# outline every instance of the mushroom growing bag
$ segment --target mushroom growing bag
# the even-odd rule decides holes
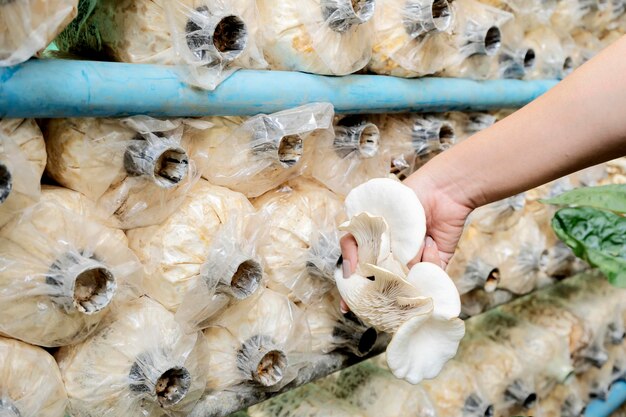
[[[46,165],[47,156],[43,136],[34,119],[0,119],[0,228],[28,206],[33,204],[40,198],[40,181]],[[9,6],[0,6],[0,10],[4,7]]]
[[[304,310],[311,334],[312,352],[329,353],[335,350],[347,351],[358,356],[364,356],[371,352],[378,339],[378,333],[375,329],[364,324],[353,313],[341,314],[339,297],[334,290],[324,295],[322,299],[307,306]]]
[[[300,71],[328,75],[346,75],[362,69],[370,59],[374,33],[372,20],[377,0],[257,0],[258,5],[263,39],[263,51],[271,69],[291,71]]]
[[[528,79],[560,79],[567,75],[574,69],[575,63],[564,46],[565,44],[557,32],[552,28],[548,26],[540,26],[526,33],[525,42],[528,46],[534,50],[536,54],[536,59],[535,64],[532,70],[527,72],[525,78]],[[568,0],[561,2],[565,4]]]
[[[457,10],[448,0],[378,0],[376,6],[376,14],[374,23],[376,33],[372,56],[368,69],[374,73],[404,77],[416,77],[433,74],[444,69],[449,62],[454,59],[456,51],[454,41],[451,35],[455,22]]]
[[[109,58],[119,62],[177,65],[181,79],[191,85],[212,90],[239,67],[264,68],[266,64],[257,46],[258,29],[256,8],[253,0],[173,0],[138,0],[90,0],[82,3],[78,18],[58,37],[56,42],[60,49],[74,53]]]
[[[346,195],[353,188],[373,178],[387,177],[389,169],[389,162],[380,145],[380,133],[377,125],[366,118],[357,116],[348,116],[340,119],[335,123],[334,132],[334,139],[330,140],[327,136],[316,135],[309,140],[309,149],[305,155],[306,173],[328,187],[331,190],[341,195]]]
[[[78,0],[8,0],[0,3],[0,67],[16,65],[27,60],[48,46],[58,33],[76,16]]]
[[[67,403],[67,396],[58,367],[53,357],[43,349],[15,340],[0,337],[0,415],[8,417],[64,417]]]
[[[116,301],[121,302],[137,296],[142,278],[140,265],[128,245],[124,232],[107,227],[81,216],[79,210],[69,210],[70,201],[63,206],[52,200],[48,201],[43,194],[42,201],[31,207],[21,216],[0,230],[0,246],[2,250],[0,273],[0,308],[3,312],[0,318],[0,332],[33,344],[49,347],[68,345],[82,341],[92,333],[98,324],[112,308],[111,304]]]
[[[153,119],[145,116],[138,116],[127,119],[51,119],[46,130],[46,142],[49,155],[47,173],[61,185],[83,193],[106,212],[115,216],[121,228],[126,229],[146,226],[161,223],[181,204],[198,177],[196,164],[203,156],[190,148],[185,136],[193,125],[203,129],[210,125],[204,123],[184,122],[180,119],[168,120]]]
[[[241,240],[245,224],[244,218],[253,212],[253,208],[243,195],[223,187],[213,185],[201,179],[192,189],[178,210],[161,224],[127,231],[130,247],[137,255],[142,264],[146,275],[145,286],[147,293],[171,311],[176,312],[186,295],[194,286],[195,281],[202,280],[208,284],[209,275],[218,272],[210,269],[215,265],[207,264],[213,256],[222,262],[226,258],[220,258],[220,250],[229,251],[229,260],[235,261],[235,256],[242,254],[225,246],[221,248],[212,245],[222,225],[231,222],[229,237],[224,236],[216,240],[216,244],[223,239],[232,239],[231,244],[235,245]],[[214,300],[206,286],[206,298],[201,304],[210,308]],[[213,281],[211,285],[215,292],[217,283]],[[201,306],[186,306],[190,309]],[[228,280],[225,275],[219,279]],[[222,265],[228,269],[231,265]],[[192,319],[193,315],[186,318]]]
[[[333,276],[337,261],[341,255],[337,226],[344,218],[342,205],[339,197],[318,183],[304,178],[298,178],[254,200],[253,204],[266,219],[265,229],[261,235],[258,250],[265,264],[269,288],[287,295],[292,299],[308,303],[319,298],[333,287]]]
[[[243,391],[250,390],[261,390],[276,391],[292,381],[306,362],[307,355],[310,351],[310,338],[307,322],[301,310],[285,296],[269,290],[265,290],[254,296],[242,301],[228,309],[214,321],[213,325],[203,332],[209,347],[209,378],[207,386],[208,392],[227,390]]]
[[[263,114],[252,117],[236,127],[237,119],[227,118],[214,120],[217,128],[207,130],[194,135],[193,145],[207,154],[208,158],[201,169],[202,176],[214,184],[228,187],[249,197],[257,197],[284,182],[301,174],[304,169],[303,154],[313,151],[313,146],[333,141],[332,125],[334,112],[332,105],[327,103],[314,103],[267,115]]]
[[[426,222],[423,208],[413,190],[397,181],[389,179],[374,179],[354,189],[347,197],[345,203],[348,221],[340,226],[340,230],[351,233],[358,244],[358,263],[354,274],[348,278],[344,278],[340,267],[335,271],[335,281],[342,297],[353,312],[367,324],[378,330],[394,334],[387,350],[387,363],[395,376],[416,385],[422,380],[436,377],[447,361],[455,355],[460,340],[464,334],[464,322],[458,318],[461,308],[459,294],[453,282],[442,269],[433,263],[423,262],[416,264],[409,270],[406,266],[417,254],[423,242],[426,231]]]
[[[124,415],[154,417],[186,417],[202,394],[205,387],[207,376],[206,359],[206,342],[200,333],[186,334],[174,319],[173,315],[159,304],[145,296],[129,304],[123,309],[118,310],[95,335],[81,344],[61,349],[56,355],[70,400],[69,412],[72,417],[113,416]]]

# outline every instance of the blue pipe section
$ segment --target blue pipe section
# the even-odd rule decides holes
[[[31,61],[12,67],[0,68],[0,117],[110,117],[143,114],[156,117],[173,116],[236,115],[250,115],[273,112],[313,102],[331,102],[338,113],[376,113],[405,111],[424,112],[436,112],[454,110],[485,110],[497,108],[518,108],[535,99],[557,83],[551,80],[529,81],[509,80],[475,81],[463,79],[430,78],[410,79],[372,75],[354,75],[343,77],[331,77],[292,72],[239,70],[212,92],[191,87],[181,82],[174,67],[138,64],[45,59]]]
[[[613,412],[617,410],[620,406],[626,402],[626,382],[618,381],[613,385],[606,401],[595,400],[589,403],[585,411],[585,417],[610,417]]]

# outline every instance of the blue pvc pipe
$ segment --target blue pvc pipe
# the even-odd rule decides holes
[[[523,106],[555,85],[556,81],[534,81],[500,80],[479,82],[461,79],[426,78],[411,80],[385,76],[357,75],[342,77],[319,76],[295,72],[241,70],[222,83],[215,91],[211,92],[189,87],[180,81],[174,67],[118,63],[47,59],[34,60],[12,67],[0,68],[0,117],[41,117],[124,116],[140,114],[159,116],[247,115],[273,112],[312,102],[331,102],[338,113],[366,113],[412,111],[485,110],[495,108],[515,108]]]
[[[589,403],[585,412],[585,417],[608,417],[622,405],[626,402],[626,382],[619,381],[613,385],[606,401],[595,400]]]

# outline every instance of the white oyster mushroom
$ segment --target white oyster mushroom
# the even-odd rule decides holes
[[[349,219],[360,213],[366,212],[371,215],[383,217],[389,227],[391,251],[396,259],[403,264],[410,262],[417,254],[424,240],[426,231],[426,220],[423,207],[414,191],[400,182],[385,178],[371,180],[353,189],[346,198],[345,203],[346,213]]]
[[[346,208],[350,220],[340,228],[353,234],[358,246],[359,263],[356,267],[356,273],[347,279],[343,278],[342,272],[338,269],[335,275],[337,286],[343,298],[353,312],[368,324],[379,330],[395,334],[387,350],[388,365],[396,377],[405,379],[414,385],[425,378],[434,378],[441,370],[446,362],[454,356],[464,332],[464,324],[458,317],[461,309],[459,293],[451,279],[440,267],[430,263],[417,263],[409,272],[404,265],[416,256],[425,236],[425,218],[423,209],[415,193],[409,188],[395,181],[386,179],[376,179],[356,188],[346,198]]]

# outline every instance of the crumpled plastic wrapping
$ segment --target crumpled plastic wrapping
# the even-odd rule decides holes
[[[492,66],[489,78],[522,79],[534,68],[536,61],[536,51],[527,42],[525,38],[525,21],[515,18],[505,23],[502,27],[502,46]]]
[[[433,74],[443,70],[454,57],[456,53],[455,45],[452,36],[452,31],[455,26],[456,8],[453,3],[446,0],[377,0],[375,22],[374,22],[376,34],[371,60],[368,66],[369,70],[375,73],[409,78]]]
[[[304,312],[310,329],[312,349],[313,352],[328,353],[338,349],[352,353],[358,356],[364,356],[371,352],[378,338],[378,332],[373,328],[366,325],[352,313],[342,314],[339,307],[339,296],[334,290],[324,295],[321,300],[305,307]]]
[[[475,378],[474,369],[452,358],[445,366],[440,374],[434,380],[424,380],[420,384],[427,394],[431,402],[435,406],[437,417],[455,417],[459,416],[478,417],[493,415],[493,405],[489,403],[485,394]]]
[[[194,134],[192,141],[195,147],[207,154],[207,159],[200,168],[202,176],[214,184],[228,187],[249,197],[256,197],[288,180],[301,174],[304,169],[304,155],[313,151],[313,146],[332,143],[333,133],[332,127],[334,112],[332,105],[328,103],[313,103],[268,115],[262,114],[250,118],[237,127],[237,119],[229,118],[213,120],[218,127]]]
[[[495,307],[511,301],[515,296],[509,291],[498,289],[489,292],[482,288],[475,288],[461,296],[462,312],[462,317],[472,317],[482,313]]]
[[[17,1],[7,0],[0,3],[0,67],[16,65],[27,60],[46,47],[65,26],[76,16],[78,0],[50,0],[46,1],[36,0],[21,0]]]
[[[578,29],[572,33],[572,40],[575,44],[576,48],[572,52],[572,59],[580,66],[595,56],[603,47],[603,46],[599,38],[592,32],[582,29]]]
[[[47,156],[43,136],[34,119],[0,119],[0,228],[27,207],[33,204],[40,198],[40,182],[46,163]],[[10,7],[7,5],[0,5],[0,11],[4,7]]]
[[[518,222],[524,214],[525,202],[525,197],[523,193],[480,207],[472,212],[468,220],[469,224],[483,233],[492,233],[509,229],[518,223]]]
[[[368,417],[387,417],[406,416],[435,417],[436,413],[433,405],[425,392],[419,385],[415,386],[394,377],[390,371],[377,366],[370,361],[366,361],[341,371],[335,379],[323,380],[318,384],[329,391],[336,397],[346,401],[357,408]]]
[[[490,74],[496,55],[502,46],[502,27],[505,23],[513,18],[512,14],[500,9],[492,7],[474,0],[455,0],[457,21],[454,31],[454,41],[457,52],[454,57],[438,75],[449,77],[457,77],[477,79],[486,79]]]
[[[15,340],[0,337],[0,415],[8,417],[64,417],[67,403],[67,396],[58,367],[53,357],[43,349]]]
[[[453,146],[457,141],[455,126],[439,115],[429,114],[388,114],[379,123],[381,127],[380,134],[383,152],[391,157],[391,167],[401,175],[408,176],[437,154]]]
[[[574,381],[564,384],[558,385],[545,397],[539,400],[537,406],[533,409],[527,411],[529,415],[537,415],[543,417],[574,417],[583,415],[586,404],[581,397],[580,389]],[[517,415],[518,413],[513,413]]]
[[[300,71],[328,75],[346,75],[362,69],[370,60],[374,36],[373,17],[377,0],[257,0],[262,30],[263,43],[262,47],[270,68],[277,70]]]
[[[246,215],[247,207],[242,213],[232,212],[228,213],[228,219],[211,238],[211,242],[206,259],[200,268],[199,277],[194,277],[176,311],[176,319],[187,329],[194,331],[200,330],[209,326],[212,318],[221,311],[238,302],[251,296],[262,286],[263,268],[260,257],[256,253],[256,237],[262,225],[254,215]]]
[[[56,42],[60,50],[87,56],[106,57],[122,62],[173,65],[177,64],[181,79],[191,85],[211,90],[240,67],[261,69],[267,66],[257,45],[258,32],[257,11],[253,0],[156,0],[91,0],[82,2],[77,19],[57,38]]]
[[[309,148],[305,155],[306,174],[314,178],[325,185],[331,190],[341,195],[346,195],[355,187],[371,179],[376,178],[387,177],[389,170],[389,157],[384,153],[380,143],[380,132],[376,123],[366,117],[356,116],[349,116],[339,119],[334,125],[334,139],[330,140],[324,135],[315,135],[307,141]]]
[[[309,303],[317,299],[334,287],[334,273],[337,262],[341,254],[337,227],[345,218],[342,199],[318,183],[304,178],[298,178],[252,201],[262,216],[266,216],[265,229],[260,237],[258,251],[264,261],[268,280],[268,287],[276,291],[289,295],[290,299]]]
[[[215,320],[212,326],[203,331],[209,347],[208,358],[209,367],[208,392],[227,390],[243,392],[247,390],[261,390],[276,391],[292,381],[306,362],[311,348],[308,324],[302,311],[285,296],[270,290],[264,290],[228,309]]]
[[[591,368],[576,376],[577,383],[581,392],[582,399],[586,402],[596,399],[604,401],[607,399],[612,381],[613,358],[609,356],[606,362],[601,368]]]
[[[187,293],[194,287],[194,282],[208,277],[210,265],[206,263],[214,256],[219,257],[219,249],[211,243],[229,239],[224,235],[216,239],[222,225],[230,223],[229,228],[232,232],[233,239],[237,240],[242,236],[245,229],[245,217],[253,212],[253,208],[247,199],[241,194],[223,187],[213,185],[201,179],[190,191],[187,197],[177,211],[161,224],[127,231],[129,246],[137,255],[142,264],[146,279],[145,286],[147,293],[171,311],[176,311]],[[204,303],[209,303],[211,299],[208,295]],[[220,250],[230,250],[226,246]],[[230,244],[236,245],[237,241]]]
[[[566,36],[563,34],[569,32],[564,32],[560,35],[552,28],[548,26],[539,26],[526,33],[525,42],[535,53],[535,65],[531,70],[526,72],[525,79],[561,79],[573,71],[574,68],[577,64],[569,53]],[[567,2],[563,1],[558,4]]]
[[[446,120],[453,126],[457,142],[461,142],[467,139],[477,133],[492,126],[496,122],[496,118],[493,114],[478,112],[450,112],[445,115]]]
[[[137,116],[125,119],[51,119],[45,130],[48,158],[47,173],[61,185],[80,192],[98,204],[104,211],[115,216],[121,228],[128,229],[161,223],[180,205],[198,178],[196,166],[206,156],[191,149],[187,141],[188,132],[208,128],[210,124],[202,121],[177,119],[169,120],[154,119],[146,116]]]
[[[0,230],[0,246],[2,250],[0,273],[0,308],[3,312],[0,318],[0,332],[33,344],[50,347],[62,346],[79,342],[88,337],[109,311],[116,308],[113,304],[125,301],[139,295],[142,278],[141,267],[128,245],[126,237],[123,232],[103,226],[80,215],[80,208],[71,211],[72,202],[68,201],[62,206],[53,200],[47,201],[45,191],[41,201]]]
[[[586,19],[590,18],[593,16],[602,2],[608,5],[608,2],[604,2],[589,0],[561,0],[557,2],[557,6],[551,18],[551,22],[550,23],[553,28],[563,33],[570,33],[574,28],[582,26]]]
[[[533,28],[535,26],[549,24],[551,18],[556,9],[557,3],[561,0],[482,0],[482,2],[494,7],[503,9],[515,15],[515,20],[520,23],[525,30]]]
[[[252,417],[364,417],[370,417],[362,411],[346,402],[335,397],[330,393],[314,384],[307,384],[298,388],[249,408],[247,413]]]
[[[619,31],[621,22],[626,11],[626,4],[621,0],[608,0],[610,1],[598,2],[598,10],[590,16],[588,15],[589,19],[585,19],[584,23],[587,29],[593,31],[599,35],[603,35],[612,31]]]
[[[78,345],[63,348],[56,354],[70,402],[69,413],[74,417],[109,416],[127,415],[153,417],[186,417],[203,393],[208,375],[206,366],[207,344],[201,333],[186,334],[175,320],[173,315],[159,304],[147,297],[141,297],[116,312],[107,319],[107,323],[93,337]]]

